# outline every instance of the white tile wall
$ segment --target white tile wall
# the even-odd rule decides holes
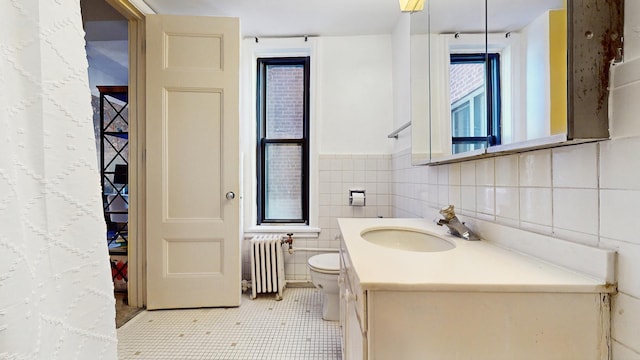
[[[483,159],[476,162],[475,170],[476,176],[476,185],[481,186],[494,186],[495,183],[494,168],[495,161],[492,157],[487,159]]]
[[[554,188],[553,193],[553,223],[554,231],[563,230],[568,230],[589,235],[598,235],[598,190],[594,189],[574,189]],[[579,242],[586,242],[597,247],[597,236],[589,241],[587,238],[576,235],[569,239]]]
[[[515,187],[519,186],[519,176],[518,155],[510,155],[506,156],[495,157],[495,182],[496,186],[509,187]]]
[[[551,150],[547,149],[523,153],[519,157],[519,176],[520,186],[539,187],[551,187]]]
[[[636,352],[624,345],[614,340],[612,346],[612,358],[620,360],[640,360],[640,353]]]
[[[527,187],[520,187],[520,219],[524,222],[550,227],[552,226],[552,193],[550,187],[541,188]]]
[[[496,186],[495,193],[496,220],[501,223],[505,223],[517,226],[517,222],[520,217],[519,212],[519,189],[516,187],[508,187]]]
[[[606,141],[601,143],[601,154],[600,165],[601,176],[600,183],[602,189],[613,189],[640,190],[640,151],[638,151],[637,142],[637,138],[629,138],[613,141]]]
[[[638,215],[638,204],[640,204],[640,191],[630,190],[619,190],[600,190],[600,206],[601,236],[618,240],[631,242],[640,245],[640,239],[637,232],[639,218]]]
[[[640,347],[639,325],[640,323],[640,299],[632,297],[624,293],[619,293],[613,298],[612,315],[612,336],[616,341],[637,352]]]
[[[598,145],[594,143],[556,148],[552,150],[553,158],[553,184],[554,188],[581,188],[596,189],[598,186],[597,149]]]
[[[342,217],[375,217],[380,216],[387,217],[391,216],[391,197],[392,189],[389,185],[391,177],[391,155],[319,155],[319,202],[318,206],[320,234],[318,238],[312,238],[294,235],[294,248],[324,248],[339,249],[339,231],[336,219]],[[285,278],[289,281],[310,281],[307,261],[309,257],[318,254],[318,252],[296,252],[292,255],[285,251]],[[362,207],[349,206],[349,191],[352,188],[364,189],[366,193],[366,206]],[[249,241],[243,241],[243,279],[250,279]]]

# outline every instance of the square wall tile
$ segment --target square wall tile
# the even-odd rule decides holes
[[[612,316],[612,327],[611,331],[613,339],[625,345],[634,351],[640,352],[640,336],[638,336],[638,324],[640,324],[640,299],[635,298],[623,293],[619,293],[613,297]]]
[[[342,160],[338,158],[332,157],[331,160],[331,170],[334,171],[341,171],[342,169]]]
[[[562,147],[552,149],[553,176],[553,187],[587,188],[594,189],[598,187],[597,150],[598,145],[594,143]]]
[[[427,201],[430,205],[437,206],[438,206],[438,194],[439,188],[438,190],[438,185],[434,185],[430,184],[428,185],[427,186]]]
[[[452,163],[454,164],[449,164],[449,185],[454,185],[454,186],[462,184],[461,183],[461,164],[459,163]]]
[[[322,171],[327,171],[331,170],[331,159],[327,158],[323,156],[320,156],[319,163],[319,170]]]
[[[441,207],[448,206],[449,204],[449,186],[447,185],[438,185],[438,206]]]
[[[490,186],[476,186],[476,212],[489,215],[495,215],[495,204],[494,187]]]
[[[354,166],[353,159],[349,158],[343,158],[342,160],[341,158],[342,164],[342,170],[353,170]]]
[[[461,186],[461,209],[466,210],[472,212],[476,212],[476,190],[475,186]]]
[[[640,352],[636,352],[629,348],[625,345],[618,342],[614,340],[612,343],[612,360],[640,360]]]
[[[518,162],[518,155],[510,155],[506,156],[500,156],[495,158],[495,185],[498,186],[504,187],[508,186],[512,187],[519,186],[519,179],[518,175],[519,171]]]
[[[449,186],[449,204],[455,205],[453,207],[458,209],[461,208],[461,187],[457,185],[453,186]]]
[[[380,171],[387,171],[391,169],[391,158],[384,157],[380,157],[382,158],[377,159],[377,170]]]
[[[439,174],[438,176],[440,166],[430,166],[428,167],[427,168],[428,172],[427,173],[427,183],[431,185],[436,185],[438,184]]]
[[[519,155],[519,180],[520,186],[531,187],[551,187],[551,150],[547,149],[537,151],[527,152]]]
[[[528,188],[520,188],[520,219],[526,222],[546,226],[552,226],[552,193],[550,188]]]
[[[367,158],[365,161],[365,170],[368,171],[373,171],[377,170],[377,159],[376,159],[372,157],[367,157]]]
[[[487,158],[489,159],[484,159],[476,161],[476,185],[481,186],[493,186],[495,182],[494,163],[494,158]]]
[[[640,244],[640,238],[637,231],[638,217],[638,207],[640,203],[640,191],[626,190],[606,190],[600,190],[600,236],[632,243],[636,244]]]
[[[520,216],[519,209],[519,189],[515,187],[495,187],[495,212],[498,217],[511,219],[518,220]]]
[[[640,138],[637,137],[633,138],[605,141],[601,143],[600,147],[601,151],[600,160],[600,187],[603,189],[619,189],[640,190],[640,150]]]
[[[448,185],[449,183],[449,165],[441,165],[439,166],[438,167],[438,184],[441,185]]]
[[[461,180],[459,184],[469,186],[476,185],[476,161],[467,161],[461,163]]]
[[[575,231],[594,235],[598,235],[598,190],[594,189],[563,189],[554,188],[553,193],[553,227]]]

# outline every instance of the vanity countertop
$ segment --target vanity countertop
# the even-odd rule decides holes
[[[500,247],[486,240],[476,241],[467,241],[449,234],[448,229],[422,219],[378,218],[343,218],[338,220],[343,240],[343,245],[348,251],[351,264],[357,275],[362,290],[431,291],[464,292],[540,292],[609,293],[615,291],[615,286],[608,285],[606,282],[536,258]],[[370,243],[362,238],[361,234],[364,229],[381,227],[420,229],[444,238],[456,245],[455,249],[438,252],[417,252],[392,249]]]

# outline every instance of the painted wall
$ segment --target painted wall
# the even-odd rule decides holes
[[[625,6],[627,20],[625,36],[625,63],[616,66],[611,94],[612,139],[602,142],[535,151],[432,167],[411,167],[409,150],[396,153],[392,159],[391,184],[393,217],[428,217],[436,209],[448,204],[454,204],[462,218],[477,218],[549,235],[561,239],[618,251],[617,275],[619,293],[613,297],[612,322],[612,354],[614,360],[640,360],[640,338],[637,333],[640,326],[640,244],[636,229],[638,204],[640,200],[640,127],[640,101],[640,40],[638,28],[640,21],[639,2],[627,2]]]
[[[409,13],[402,13],[392,35],[392,47],[393,99],[393,127],[389,132],[397,129],[408,122],[412,120],[412,92],[411,85],[412,65],[411,51],[412,41],[410,33],[411,19]],[[396,152],[411,147],[411,136],[413,128],[409,127],[398,134],[398,138],[393,141],[393,151]]]
[[[318,53],[318,98],[317,108],[319,112],[318,123],[320,127],[319,150],[321,154],[388,154],[392,152],[393,141],[387,138],[387,134],[392,131],[391,121],[394,113],[393,104],[392,45],[391,35],[376,35],[378,36],[324,37],[319,40]]]
[[[549,68],[549,17],[547,12],[545,12],[529,24],[523,31],[526,53],[526,117],[527,121],[526,134],[526,139],[534,139],[550,135],[549,123],[550,103],[548,90],[550,85]]]
[[[123,85],[128,85],[128,41],[124,40],[114,40],[110,41],[86,41],[86,49],[88,64],[89,84],[92,95],[99,96],[99,92],[96,86],[105,86],[112,85],[116,86]]]

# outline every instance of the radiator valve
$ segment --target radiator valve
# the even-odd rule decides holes
[[[283,240],[282,241],[283,245],[284,243],[288,244],[288,251],[291,255],[292,254],[294,253],[293,246],[293,237],[292,239],[293,233],[287,233],[287,238]]]

